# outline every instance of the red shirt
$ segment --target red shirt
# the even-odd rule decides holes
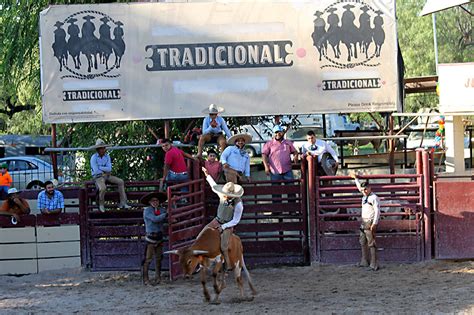
[[[221,163],[219,161],[215,161],[212,163],[209,161],[205,161],[205,167],[207,170],[210,176],[216,181],[218,181],[222,167]]]
[[[168,165],[170,170],[176,173],[180,173],[187,172],[187,166],[184,157],[184,152],[176,147],[172,146],[165,154],[165,159],[164,163]]]

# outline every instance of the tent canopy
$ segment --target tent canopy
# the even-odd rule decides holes
[[[462,5],[471,2],[470,0],[427,0],[425,5],[419,15],[422,16],[437,12],[453,7]]]

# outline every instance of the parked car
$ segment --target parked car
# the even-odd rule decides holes
[[[8,166],[8,171],[13,180],[12,186],[20,190],[25,189],[41,189],[43,186],[45,181],[53,179],[53,166],[50,164],[38,158],[22,156],[23,157],[16,157],[0,158],[0,164],[6,163]]]

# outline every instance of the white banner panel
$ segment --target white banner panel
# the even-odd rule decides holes
[[[395,10],[395,0],[338,0],[322,1],[271,2],[267,1],[178,3],[141,3],[53,6],[43,11],[40,17],[40,40],[42,79],[43,119],[46,123],[129,120],[164,119],[202,116],[202,110],[212,103],[225,107],[225,116],[247,116],[279,114],[396,111],[398,102],[397,57]]]
[[[474,63],[459,63],[455,64],[438,64],[439,99],[440,111],[449,113],[458,112],[474,112]]]

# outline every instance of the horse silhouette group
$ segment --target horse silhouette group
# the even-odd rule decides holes
[[[316,18],[314,21],[314,31],[312,34],[313,43],[319,54],[319,60],[321,61],[323,56],[328,56],[328,47],[332,48],[334,58],[339,59],[341,56],[340,44],[345,45],[347,50],[347,62],[351,62],[354,59],[358,58],[358,54],[365,54],[365,58],[369,59],[369,48],[372,42],[375,44],[375,50],[372,54],[380,58],[381,48],[385,40],[385,33],[383,27],[384,21],[381,15],[383,12],[379,10],[375,12],[376,16],[373,17],[373,28],[371,24],[371,16],[366,12],[370,9],[366,6],[359,8],[362,12],[359,17],[359,26],[357,27],[355,23],[356,18],[354,13],[351,9],[356,7],[351,4],[345,4],[341,19],[335,12],[339,9],[332,7],[327,10],[328,14],[325,21],[323,18],[324,12],[316,11],[314,15]]]
[[[73,17],[66,20],[69,25],[67,28],[68,39],[64,28],[63,27],[64,23],[59,21],[55,23],[56,28],[54,31],[54,40],[52,47],[55,56],[59,63],[59,70],[62,71],[64,65],[67,67],[69,56],[71,56],[74,63],[75,69],[80,69],[82,64],[81,61],[81,54],[85,55],[87,62],[87,72],[91,72],[93,68],[97,70],[100,64],[104,65],[106,70],[112,69],[113,67],[120,68],[121,60],[125,50],[123,23],[119,21],[114,22],[115,26],[113,30],[114,39],[111,36],[111,28],[108,24],[111,20],[105,16],[100,19],[102,23],[99,28],[99,38],[95,34],[96,26],[92,21],[96,17],[89,15],[81,17],[85,20],[79,29],[79,25],[75,24],[78,20]],[[115,56],[115,61],[109,69],[109,59],[113,52]]]

